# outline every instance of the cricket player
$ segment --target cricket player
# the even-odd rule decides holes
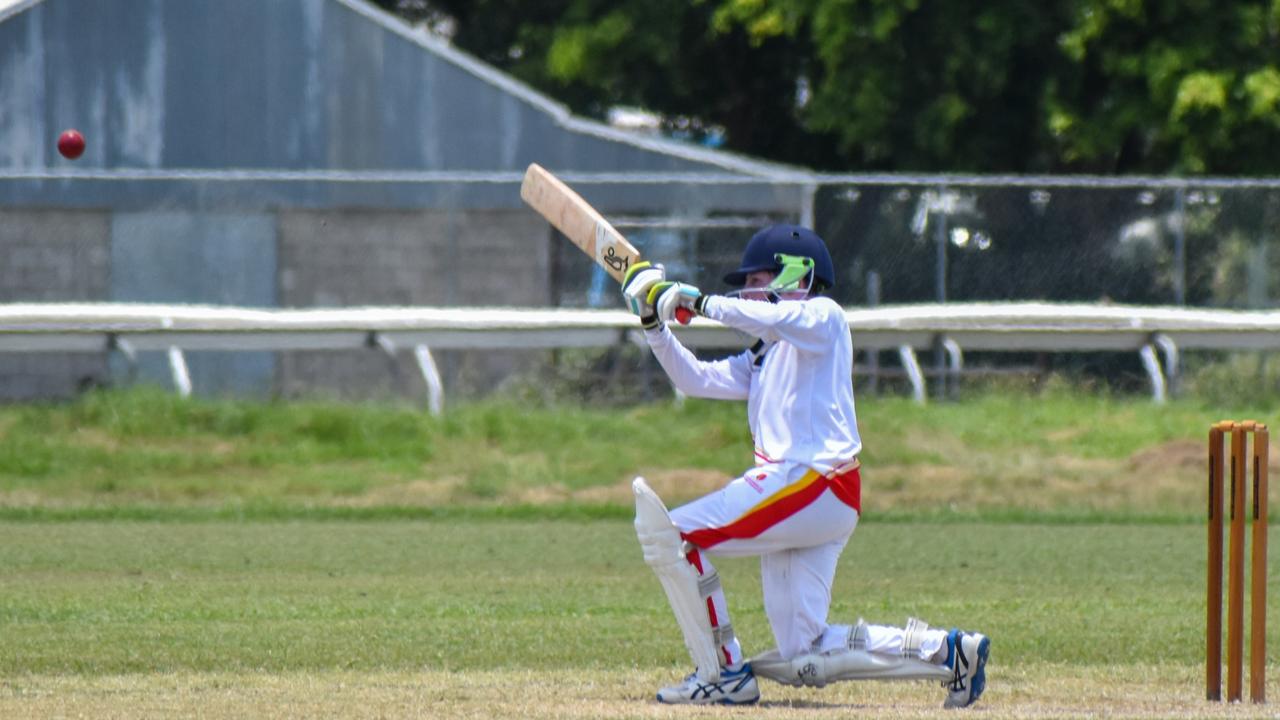
[[[746,401],[756,464],[721,489],[670,511],[640,477],[633,482],[637,504],[636,527],[645,558],[663,585],[697,669],[680,683],[657,691],[660,703],[755,703],[759,698],[757,674],[786,684],[820,686],[839,680],[909,678],[938,680],[948,690],[944,707],[968,707],[983,693],[990,640],[980,633],[935,629],[912,617],[903,628],[866,624],[828,624],[828,613],[837,561],[859,520],[861,491],[858,457],[861,449],[852,390],[853,348],[843,308],[820,293],[835,284],[833,263],[823,240],[809,228],[777,224],[755,233],[745,249],[740,267],[723,278],[738,291],[711,296],[688,284],[668,280],[661,266],[638,262],[624,277],[623,296],[628,308],[640,318],[648,345],[676,388],[689,396]],[[724,592],[710,557],[759,556],[765,609],[777,647],[748,660],[733,632]],[[759,339],[750,349],[725,359],[702,362],[667,327],[682,307]]]

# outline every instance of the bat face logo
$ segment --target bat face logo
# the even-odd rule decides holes
[[[596,259],[599,264],[606,266],[617,272],[625,271],[629,266],[631,258],[626,255],[618,255],[615,241],[603,227],[597,224],[595,230],[595,243]]]

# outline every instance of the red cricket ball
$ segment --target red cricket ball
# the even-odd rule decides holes
[[[67,129],[58,138],[57,145],[59,152],[65,157],[73,160],[81,156],[85,149],[85,141],[81,133],[73,129]]]

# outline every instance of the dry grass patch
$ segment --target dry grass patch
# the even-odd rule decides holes
[[[436,479],[418,479],[406,482],[377,486],[357,496],[337,499],[336,504],[351,507],[375,507],[386,506],[425,507],[445,505],[453,501],[455,496],[465,484],[465,480],[457,476],[447,476]]]
[[[48,504],[45,498],[40,494],[28,488],[21,488],[12,490],[0,491],[0,508],[32,508],[44,506]]]
[[[424,718],[765,718],[774,719],[850,717],[869,718],[938,718],[943,690],[928,683],[843,683],[820,689],[795,689],[767,683],[762,686],[764,697],[757,707],[666,707],[652,700],[653,688],[672,679],[669,672],[609,670],[515,671],[462,672],[427,670],[420,672],[328,672],[289,674],[196,673],[91,677],[67,676],[22,676],[0,679],[0,717],[188,718]],[[1274,718],[1274,708],[1247,704],[1228,706],[1203,701],[1198,667],[1178,666],[1001,667],[992,664],[988,693],[968,714],[984,718]]]
[[[144,450],[189,454],[197,453],[217,458],[230,458],[241,448],[237,443],[222,437],[195,434],[175,437],[158,437],[140,438],[135,436],[123,437],[106,429],[81,427],[66,435],[71,444],[82,447],[117,452],[125,448],[132,450]]]
[[[466,498],[467,479],[455,475],[432,479],[422,479],[374,487],[356,497],[334,499],[337,505],[355,507],[397,506],[402,507],[429,507],[478,502],[475,498]],[[561,483],[554,482],[538,485],[515,485],[507,487],[495,501],[501,503],[545,505],[573,502],[595,504],[629,505],[633,503],[632,477],[628,476],[613,483],[574,490]],[[677,505],[721,488],[731,478],[721,471],[694,469],[658,470],[644,475],[646,479],[669,504]]]
[[[1088,458],[1070,454],[1040,454],[1024,451],[996,457],[977,456],[970,464],[874,465],[864,467],[864,493],[868,507],[878,510],[941,507],[960,509],[985,509],[1008,508],[1049,511],[1067,508],[1128,511],[1195,512],[1203,500],[1202,477],[1206,451],[1201,444],[1187,440],[1177,440],[1139,450],[1126,458]]]
[[[1039,454],[1026,450],[997,457],[971,456],[968,462],[867,465],[863,471],[865,504],[872,511],[942,508],[962,510],[1017,509],[1050,512],[1066,508],[1113,511],[1195,512],[1202,501],[1201,477],[1205,448],[1190,440],[1177,440],[1139,450],[1127,458],[1087,458],[1069,454]],[[355,498],[338,498],[337,504],[365,507],[388,506],[433,506],[478,500],[466,497],[466,479],[456,475],[432,479],[420,479],[374,487]],[[571,502],[594,504],[630,505],[633,501],[630,475],[608,484],[576,489],[557,483],[508,486],[488,502],[538,505]],[[716,469],[676,468],[641,473],[669,505],[678,505],[721,488],[731,477]]]
[[[647,482],[668,505],[674,506],[702,496],[723,487],[732,477],[718,470],[692,469],[676,469],[655,471],[643,474]],[[635,501],[631,484],[633,478],[625,478],[611,485],[586,488],[573,493],[573,499],[581,502],[622,504],[629,505]]]

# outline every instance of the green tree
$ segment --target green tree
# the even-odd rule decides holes
[[[535,3],[506,0],[372,0],[415,21],[437,22],[446,17],[452,22],[452,41],[459,47],[570,106],[577,113],[601,119],[613,105],[636,106],[664,115],[668,129],[696,138],[722,127],[732,150],[804,164],[820,163],[830,140],[804,126],[796,101],[797,87],[811,52],[805,40],[787,36],[759,38],[736,26],[712,27],[718,7],[712,2],[678,0],[543,0]]]
[[[1076,0],[1071,25],[1060,35],[1059,46],[1069,61],[1068,72],[1044,79],[1045,103],[1054,149],[1064,167],[1105,172],[1176,172],[1192,174],[1273,174],[1280,166],[1273,150],[1280,138],[1280,0]]]
[[[568,104],[576,112],[601,118],[615,104],[639,106],[665,115],[671,128],[696,134],[716,126],[724,128],[729,149],[818,168],[858,171],[1046,172],[1267,174],[1280,169],[1280,157],[1269,151],[1280,142],[1280,0],[1046,0],[1035,4],[1018,0],[597,0],[370,0],[414,20],[449,24],[455,44]]]
[[[740,1],[724,0],[717,12],[718,26],[733,25],[746,28],[755,39],[775,36],[806,37],[815,51],[809,67],[811,95],[802,112],[807,128],[832,135],[835,153],[846,167],[897,170],[997,171],[1020,172],[1051,169],[1054,159],[1049,153],[1040,100],[1043,81],[1064,63],[1052,42],[1067,15],[1064,0],[1028,3],[1017,0],[963,0],[931,3],[920,0],[809,0],[797,3],[775,0]]]

